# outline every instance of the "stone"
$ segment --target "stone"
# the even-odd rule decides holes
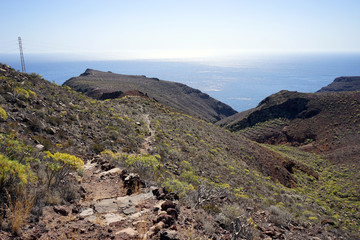
[[[53,135],[57,132],[56,131],[54,128],[48,127],[49,128],[45,128],[45,132],[51,135]]]
[[[44,145],[40,144],[38,144],[34,147],[40,151],[42,151],[44,147]]]
[[[112,164],[110,163],[105,163],[101,165],[101,170],[106,171],[108,171],[116,167]]]
[[[174,224],[175,222],[175,218],[173,216],[166,214],[162,214],[158,216],[154,221],[154,223],[164,222],[166,226],[167,227],[168,227]]]
[[[178,217],[178,211],[176,209],[172,208],[168,208],[166,211],[167,214],[173,216],[177,221]]]
[[[73,207],[75,208],[72,208],[72,213],[74,214],[78,214],[79,213],[79,209],[77,207]]]
[[[176,208],[176,206],[177,204],[169,200],[165,201],[161,206],[161,209],[165,211],[169,208]]]
[[[125,219],[126,219],[126,218],[118,214],[114,213],[109,213],[105,215],[104,214],[104,218],[107,225],[110,225],[112,223],[119,222]]]
[[[321,221],[321,224],[324,225],[328,224],[334,226],[335,224],[335,222],[334,221],[327,219],[325,219]]]
[[[103,176],[111,175],[115,174],[119,174],[123,171],[121,169],[117,168],[113,168],[109,170],[104,172],[100,173],[99,178],[101,178]]]
[[[124,233],[130,236],[131,237],[136,237],[138,234],[138,232],[132,228],[127,228],[125,229],[124,229],[120,231],[116,232],[116,236],[117,235]]]
[[[147,209],[139,212],[137,212],[127,217],[129,220],[136,220],[138,219],[143,215],[150,212],[151,211]]]
[[[82,193],[86,193],[87,192],[83,186],[80,186],[79,191],[84,192]]]
[[[64,216],[68,216],[69,214],[68,208],[67,210],[65,207],[59,206],[54,206],[53,209],[55,212]]]
[[[79,214],[79,216],[84,217],[86,217],[94,214],[94,210],[92,208],[88,208],[84,210]]]
[[[107,213],[114,212],[118,211],[119,207],[119,206],[116,200],[117,199],[103,199],[94,203],[94,207],[97,212],[100,213]]]
[[[160,222],[152,226],[149,230],[145,235],[143,239],[152,239],[152,237],[156,234],[162,229],[165,227],[165,223],[164,222]]]
[[[159,201],[153,208],[153,211],[155,212],[159,212],[157,211],[161,210],[161,205],[166,201],[161,200],[163,201]]]
[[[133,214],[137,212],[137,211],[132,205],[132,207],[124,209],[123,212],[126,216],[127,215]]]
[[[168,193],[165,188],[159,187],[161,188],[156,188],[152,190],[152,192],[156,197],[159,200],[164,200],[166,198],[166,194]]]
[[[178,235],[177,231],[173,230],[168,230],[164,229],[160,231],[160,240],[180,240],[180,239]]]
[[[150,193],[143,193],[135,195],[129,196],[120,197],[116,198],[115,202],[119,205],[119,208],[125,208],[131,206],[135,206],[146,200],[153,198],[153,197],[152,193],[148,192]]]
[[[144,181],[141,180],[139,175],[138,174],[130,173],[131,174],[127,175],[123,181],[124,183],[124,188],[128,189],[127,190],[127,195],[130,195],[139,191],[140,189],[141,188],[145,186],[145,185]]]

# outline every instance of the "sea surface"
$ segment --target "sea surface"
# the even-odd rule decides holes
[[[331,83],[336,77],[345,76],[360,76],[360,53],[354,54],[294,54],[248,55],[229,58],[188,60],[130,60],[108,61],[82,61],[48,60],[25,55],[26,70],[30,73],[34,72],[40,74],[46,79],[60,85],[70,78],[78,76],[88,68],[122,74],[145,75],[149,77],[154,77],[164,80],[180,82],[200,90],[240,111],[256,107],[259,102],[266,97],[281,90],[287,90],[303,92],[314,92]],[[16,69],[21,69],[20,60],[16,57],[0,56],[0,62],[8,64]]]

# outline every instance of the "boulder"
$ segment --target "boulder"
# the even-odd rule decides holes
[[[160,231],[160,240],[180,240],[179,236],[178,235],[177,231],[173,230],[164,229]]]
[[[59,214],[64,216],[68,216],[69,215],[69,211],[66,207],[60,206],[54,206],[53,208],[54,212],[58,213]]]
[[[127,195],[130,195],[139,191],[140,189],[141,188],[145,186],[145,184],[143,180],[141,180],[139,175],[138,174],[130,173],[124,180],[124,188],[128,189],[127,190]]]
[[[154,223],[155,224],[160,222],[164,222],[166,227],[169,227],[175,223],[175,218],[171,215],[165,214],[161,214],[153,221]]]
[[[174,208],[172,209],[176,208],[177,204],[169,200],[165,201],[161,206],[161,210],[165,211],[169,208]]]
[[[177,221],[178,217],[178,211],[174,208],[169,208],[166,210],[167,214],[173,216]]]

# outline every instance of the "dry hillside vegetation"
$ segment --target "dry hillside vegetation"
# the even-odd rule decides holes
[[[103,101],[92,99],[67,87],[62,87],[44,80],[38,75],[20,73],[5,65],[0,65],[0,98],[1,164],[9,170],[0,172],[1,210],[1,230],[4,237],[25,236],[30,231],[26,224],[41,222],[40,237],[46,232],[70,228],[84,220],[80,215],[87,207],[85,199],[101,198],[102,194],[121,197],[126,193],[131,197],[149,193],[149,186],[164,187],[173,199],[178,199],[182,209],[177,221],[178,239],[229,239],[236,236],[240,239],[267,239],[271,238],[304,239],[328,238],[349,239],[359,237],[359,217],[358,176],[348,168],[336,167],[327,159],[315,153],[305,153],[294,148],[263,145],[247,139],[242,134],[234,133],[192,116],[181,113],[150,98],[131,96]],[[101,174],[113,169],[125,170],[139,174],[143,182],[141,191],[137,188],[130,191],[122,188],[124,183],[119,172],[114,171],[110,177],[99,178]],[[85,237],[92,228],[99,236],[107,231],[109,238],[114,235],[111,231],[121,231],[123,220],[118,220],[118,224],[102,226],[103,213],[98,212],[100,220],[84,230]],[[53,219],[49,218],[49,206],[72,208],[78,206],[78,214],[76,211],[57,226]],[[102,192],[84,192],[82,188],[89,189],[105,180],[103,186],[119,183],[119,189],[110,188]],[[143,227],[143,233],[151,232],[152,223]],[[83,167],[95,162],[99,165],[92,170]],[[151,209],[153,202],[149,201],[147,206]],[[16,206],[26,206],[18,211]],[[321,189],[322,195],[316,195]]]
[[[263,143],[278,144],[288,144],[294,146],[299,146],[303,149],[323,154],[335,162],[340,162],[357,163],[360,149],[359,143],[360,137],[360,93],[356,91],[329,93],[303,93],[282,91],[263,100],[258,107],[251,110],[245,115],[237,114],[238,118],[234,117],[222,120],[219,124],[234,132],[238,132],[250,139]]]

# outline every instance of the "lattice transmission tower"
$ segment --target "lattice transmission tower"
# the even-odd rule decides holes
[[[21,66],[22,72],[26,72],[25,62],[23,52],[22,46],[22,42],[21,37],[18,37],[19,47],[20,52]]]

